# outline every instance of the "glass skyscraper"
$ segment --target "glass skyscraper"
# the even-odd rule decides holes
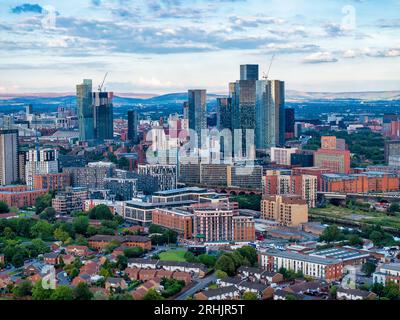
[[[109,140],[113,139],[113,105],[112,101],[113,97],[113,92],[94,92],[93,95],[93,114],[94,132],[95,140],[99,142],[103,142],[105,140]]]
[[[77,85],[77,106],[79,126],[79,137],[80,141],[89,141],[94,139],[94,126],[93,117],[92,94],[92,80],[85,79],[82,84]]]
[[[198,144],[197,142],[198,147],[201,147],[201,133],[202,129],[207,129],[207,122],[206,103],[207,95],[206,90],[189,90],[188,93],[189,122],[189,129],[194,130],[197,134]]]
[[[258,80],[259,78],[259,66],[257,65],[253,65],[247,64],[245,65],[241,65],[240,68],[240,80]]]
[[[128,112],[128,140],[133,143],[136,144],[138,141],[138,115],[137,111],[131,110],[129,111]]]

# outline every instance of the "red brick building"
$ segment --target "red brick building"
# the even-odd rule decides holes
[[[14,207],[21,208],[27,206],[33,206],[37,198],[44,194],[48,191],[43,189],[39,190],[28,190],[26,186],[6,186],[4,187],[0,187],[0,201],[6,202],[9,207]]]
[[[253,217],[241,216],[234,216],[233,219],[234,237],[234,241],[239,242],[251,242],[255,240],[255,223]]]
[[[153,211],[152,220],[153,224],[161,226],[166,228],[171,229],[177,232],[185,239],[191,239],[193,235],[193,214],[189,213],[189,212],[177,209],[157,209]]]
[[[33,177],[34,189],[38,189],[57,190],[55,191],[63,190],[68,186],[70,186],[70,175],[65,173],[55,173],[57,174],[52,174],[36,175]]]
[[[145,250],[151,250],[152,247],[150,238],[142,236],[127,235],[122,237],[118,236],[100,235],[96,235],[88,239],[89,247],[97,250],[101,250],[105,248],[113,241],[120,243],[128,247],[140,247]]]

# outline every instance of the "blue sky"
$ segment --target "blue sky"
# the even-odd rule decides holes
[[[19,92],[73,92],[76,84],[84,78],[91,78],[98,84],[106,71],[110,73],[106,83],[106,88],[117,92],[160,93],[184,91],[190,88],[205,88],[211,92],[225,93],[229,83],[239,78],[239,64],[256,63],[265,71],[273,54],[275,58],[269,77],[286,81],[288,89],[307,91],[363,91],[400,89],[400,0],[228,0],[78,0],[58,1],[50,0],[29,2],[10,0],[2,0],[0,6],[0,93]]]

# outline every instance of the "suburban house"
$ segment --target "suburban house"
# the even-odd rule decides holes
[[[217,289],[212,289],[205,291],[203,291],[194,295],[195,300],[236,300],[240,298],[240,290],[235,286],[230,286],[226,287],[222,287]]]
[[[127,285],[124,279],[120,278],[108,278],[105,283],[105,286],[106,290],[115,290],[119,288],[122,289],[126,289],[127,287]]]
[[[50,252],[52,253],[47,253],[43,255],[43,260],[45,264],[54,265],[55,265],[59,264],[60,260],[59,258],[59,254],[55,252]]]
[[[270,283],[278,283],[283,281],[283,275],[277,272],[272,272],[262,269],[242,266],[238,270],[239,275],[244,279],[245,278],[249,279],[251,281],[256,282],[260,282],[265,284]]]
[[[347,289],[339,288],[337,291],[337,299],[340,300],[375,300],[377,296],[374,292],[365,291],[357,289]]]
[[[75,256],[82,257],[89,255],[89,248],[86,246],[78,246],[72,245],[66,247],[66,252],[71,255]]]

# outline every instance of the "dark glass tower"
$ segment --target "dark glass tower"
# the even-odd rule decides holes
[[[133,143],[135,144],[138,143],[138,115],[137,111],[131,110],[129,111],[128,112],[128,140]]]
[[[259,80],[259,66],[257,65],[253,65],[248,64],[244,65],[241,65],[240,68],[240,80]]]
[[[95,140],[99,142],[103,142],[105,140],[109,140],[113,139],[113,105],[112,101],[113,97],[113,92],[94,92],[93,95],[93,112],[94,128],[94,132]]]
[[[207,127],[206,101],[207,95],[206,90],[189,90],[188,93],[189,122],[189,129],[196,131],[198,142],[198,146],[201,147],[201,135],[202,129],[206,129]]]
[[[77,85],[77,105],[79,128],[79,137],[80,141],[89,141],[94,139],[94,129],[93,116],[92,93],[92,80],[85,79],[82,84]]]

